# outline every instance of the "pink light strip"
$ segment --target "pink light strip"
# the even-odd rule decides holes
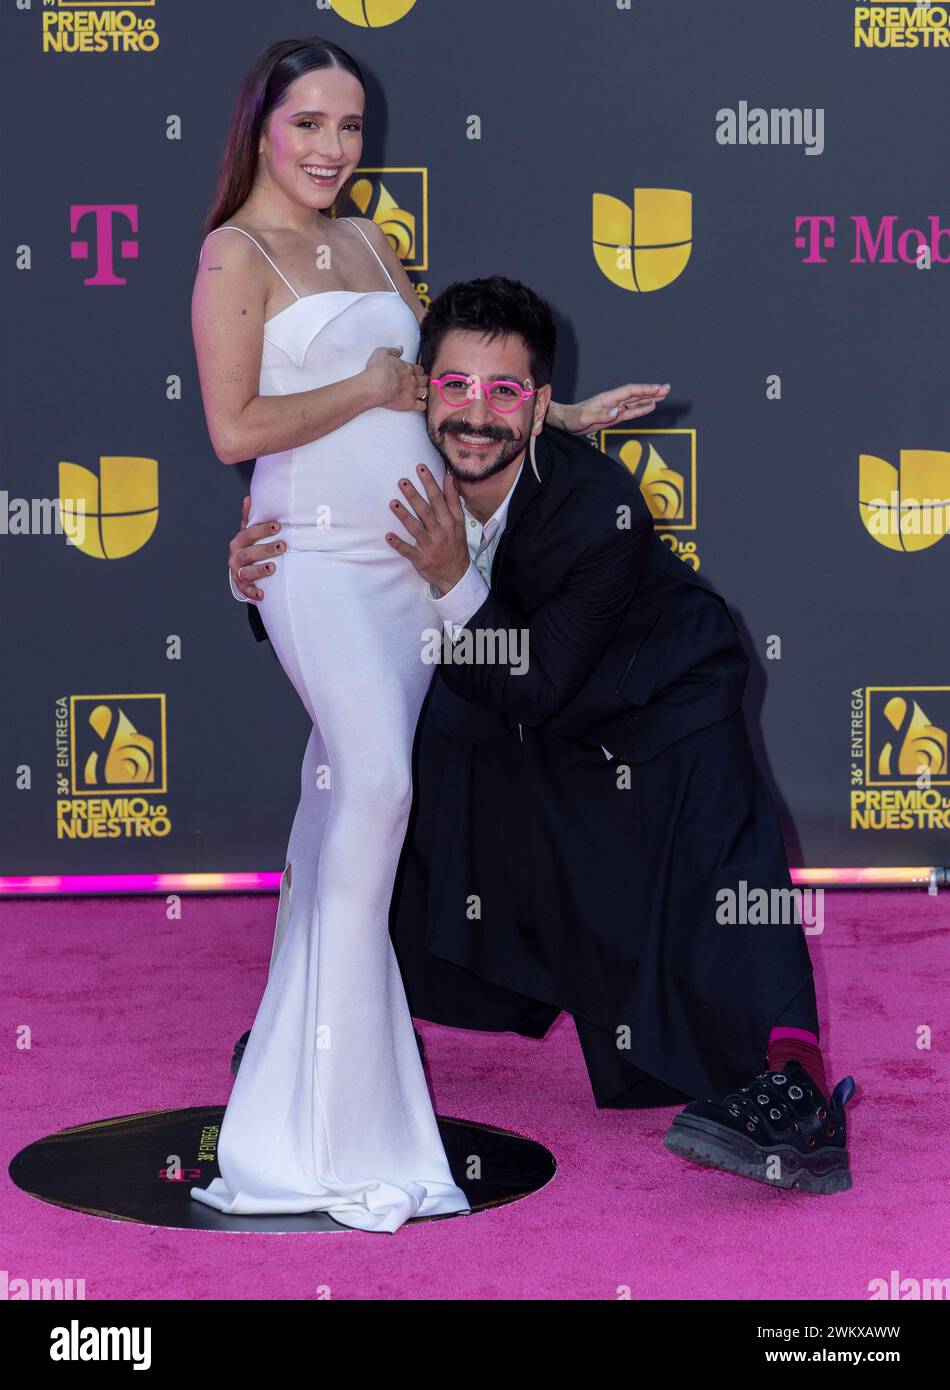
[[[259,872],[69,875],[0,876],[0,896],[64,896],[90,894],[108,895],[186,892],[278,892],[280,872]],[[795,886],[923,886],[928,883],[931,871],[930,867],[865,867],[861,868],[800,868],[790,870]]]
[[[929,867],[866,867],[862,868],[803,868],[791,870],[791,877],[795,886],[822,886],[922,886],[928,883],[932,871]]]

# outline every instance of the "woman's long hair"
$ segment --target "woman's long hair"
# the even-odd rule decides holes
[[[278,41],[262,52],[254,61],[245,76],[235,106],[213,198],[203,229],[203,237],[227,221],[249,196],[256,176],[260,135],[271,110],[281,102],[288,87],[297,77],[311,70],[327,68],[341,68],[353,75],[365,89],[365,82],[358,64],[347,52],[332,42],[312,37]]]

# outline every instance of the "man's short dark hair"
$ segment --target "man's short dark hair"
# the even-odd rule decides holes
[[[469,331],[491,337],[512,334],[520,336],[528,347],[531,375],[537,387],[550,384],[553,371],[556,342],[556,327],[550,306],[523,283],[505,277],[493,276],[449,284],[432,302],[422,322],[420,334],[419,363],[426,372],[430,372],[443,336],[453,330]]]

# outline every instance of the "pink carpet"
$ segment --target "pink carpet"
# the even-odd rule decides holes
[[[867,1299],[870,1279],[947,1276],[947,1173],[950,1155],[947,981],[950,976],[950,896],[894,891],[826,894],[824,935],[811,938],[830,1081],[852,1072],[859,1088],[849,1110],[853,1190],[829,1197],[789,1193],[687,1164],[664,1151],[660,1141],[675,1110],[598,1111],[593,1103],[573,1025],[565,1014],[542,1042],[421,1025],[438,1111],[518,1131],[548,1145],[560,1165],[552,1183],[524,1201],[460,1218],[403,1228],[393,1236],[358,1233],[260,1235],[168,1230],[108,1221],[43,1204],[15,1188],[5,1172],[12,1155],[29,1142],[65,1127],[124,1113],[226,1102],[232,1042],[251,1024],[265,978],[276,902],[273,896],[184,897],[181,921],[166,921],[164,898],[22,899],[2,904],[5,1037],[2,1094],[4,1132],[0,1265],[12,1277],[85,1278],[87,1298],[262,1299],[335,1299],[616,1299],[626,1286],[634,1299]],[[15,1029],[31,1028],[31,1050],[14,1047]],[[917,1046],[923,1028],[934,1033],[930,1050]]]

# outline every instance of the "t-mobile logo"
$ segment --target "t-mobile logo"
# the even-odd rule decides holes
[[[134,233],[138,233],[138,209],[136,204],[116,205],[72,205],[70,209],[70,232],[75,233],[80,222],[88,216],[94,217],[96,257],[95,275],[84,280],[85,285],[124,285],[128,281],[116,274],[114,266],[114,241],[113,237],[114,217],[119,216],[124,218]],[[119,240],[118,253],[121,258],[129,260],[138,258],[139,246],[137,239],[125,238]],[[90,240],[77,238],[71,241],[70,251],[72,259],[90,259]]]
[[[881,216],[874,224],[866,215],[852,215],[850,219],[854,229],[852,264],[906,264],[929,270],[934,265],[950,265],[950,227],[943,227],[938,215],[930,215],[926,218],[927,230],[911,226],[899,229],[897,215]],[[803,264],[828,264],[828,258],[821,253],[833,249],[837,243],[837,224],[835,215],[804,215],[795,217],[795,247],[807,253],[802,257]]]

